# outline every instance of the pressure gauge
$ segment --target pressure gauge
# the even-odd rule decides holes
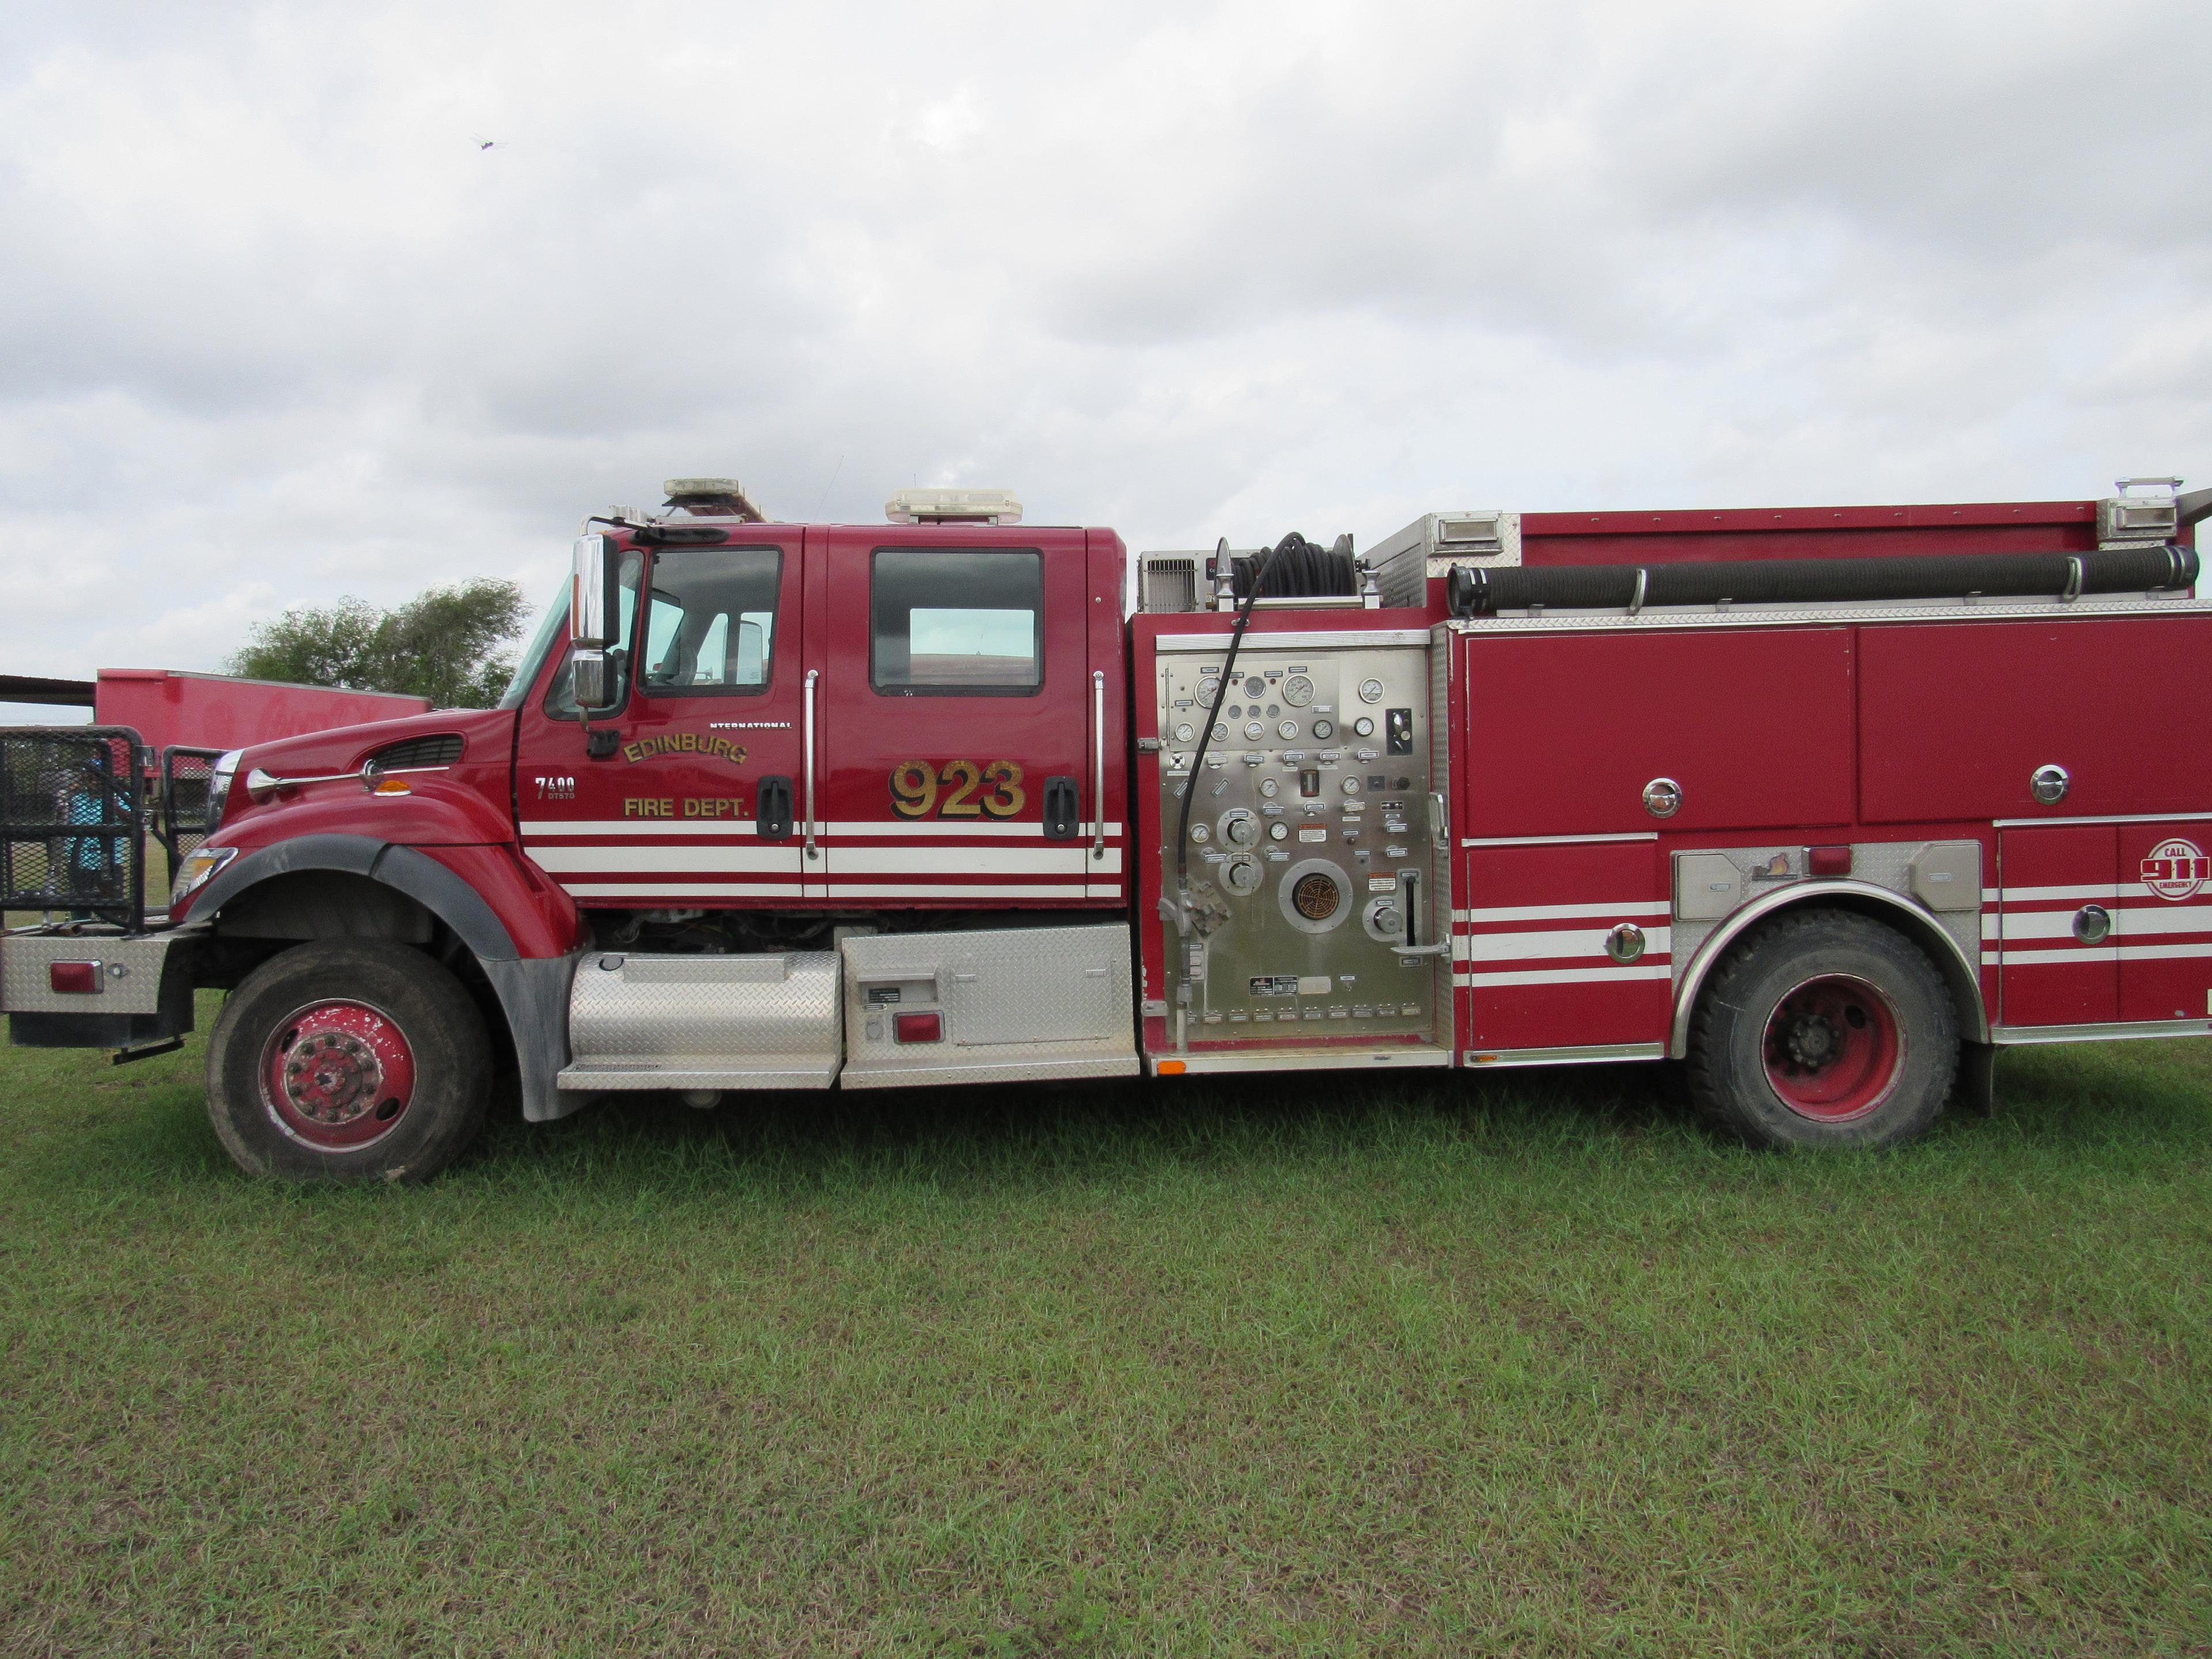
[[[1212,730],[1212,739],[1216,742],[1225,742],[1229,736],[1229,728],[1226,722],[1216,722]]]
[[[1280,722],[1277,729],[1279,736],[1285,741],[1295,741],[1299,735],[1299,727],[1295,720],[1285,720]]]
[[[1310,702],[1314,695],[1314,686],[1310,678],[1304,675],[1291,675],[1282,683],[1280,692],[1283,702],[1293,708],[1304,708]]]
[[[1207,678],[1201,681],[1198,689],[1198,697],[1200,702],[1210,708],[1220,693],[1220,682],[1216,678]]]
[[[1379,702],[1384,695],[1385,689],[1382,681],[1378,678],[1370,678],[1362,681],[1358,689],[1359,697],[1363,702],[1371,704]]]
[[[1194,737],[1194,729],[1189,723],[1177,724],[1175,729],[1175,739],[1179,743],[1187,744],[1192,742]]]
[[[1255,741],[1261,740],[1264,737],[1266,729],[1261,721],[1255,720],[1247,722],[1243,728],[1243,733],[1248,740]]]
[[[1341,791],[1346,796],[1357,795],[1360,791],[1360,780],[1355,776],[1346,776],[1341,782]]]
[[[1362,715],[1355,720],[1353,728],[1358,736],[1364,738],[1371,737],[1376,730],[1375,723],[1371,717]]]
[[[1192,843],[1202,845],[1207,843],[1211,839],[1211,831],[1203,823],[1191,825],[1188,836]]]
[[[1258,792],[1263,798],[1272,799],[1279,793],[1279,785],[1277,780],[1271,778],[1262,779],[1258,787]]]
[[[1313,737],[1318,741],[1328,741],[1334,734],[1334,726],[1329,720],[1323,718],[1315,720],[1312,728]]]
[[[1288,825],[1278,820],[1268,826],[1268,834],[1271,839],[1279,842],[1288,839]]]

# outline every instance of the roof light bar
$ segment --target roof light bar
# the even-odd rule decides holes
[[[885,503],[886,520],[896,524],[959,523],[1009,525],[1022,522],[1023,505],[1011,490],[989,489],[915,489],[895,493]]]

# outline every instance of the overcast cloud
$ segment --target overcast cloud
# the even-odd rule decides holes
[[[216,666],[259,617],[347,592],[391,604],[432,583],[489,573],[550,592],[584,511],[656,502],[665,476],[735,472],[776,516],[869,520],[906,484],[1011,485],[1039,521],[1111,524],[1139,548],[1392,531],[1423,511],[2091,496],[2124,473],[2212,474],[2212,121],[2200,90],[2212,11],[2191,4],[933,6],[79,4],[34,10],[17,0],[0,40],[0,493],[15,548],[0,573],[14,672],[88,675],[100,665]]]

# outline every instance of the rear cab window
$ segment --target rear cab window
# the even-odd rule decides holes
[[[871,683],[877,693],[891,696],[1035,696],[1044,684],[1042,553],[1036,550],[991,550],[879,548],[872,555],[871,574]]]

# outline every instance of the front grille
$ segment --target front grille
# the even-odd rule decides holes
[[[371,770],[385,771],[452,765],[459,760],[463,751],[463,739],[459,734],[436,734],[400,741],[373,754],[367,763]]]

